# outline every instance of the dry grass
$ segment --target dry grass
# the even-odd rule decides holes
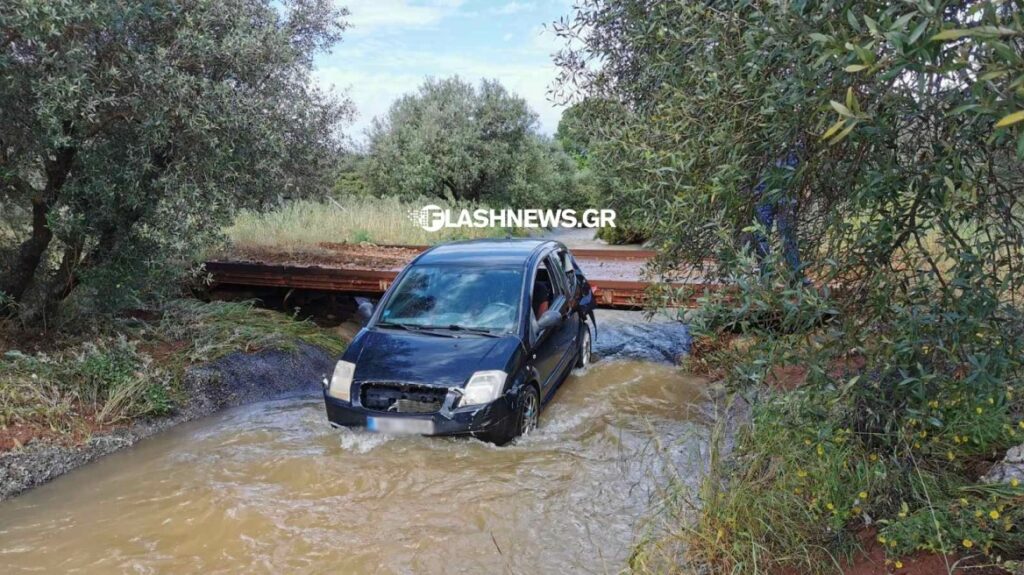
[[[409,212],[430,204],[457,209],[463,208],[474,209],[482,206],[466,203],[447,203],[434,199],[403,201],[396,198],[367,198],[319,201],[293,201],[265,214],[246,210],[240,213],[226,234],[233,245],[242,248],[263,248],[287,252],[306,246],[314,246],[322,242],[335,243],[357,243],[429,245],[452,240],[505,236],[510,230],[499,228],[457,228],[428,232],[413,223],[408,216]]]

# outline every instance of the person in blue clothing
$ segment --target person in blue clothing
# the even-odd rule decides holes
[[[796,200],[789,192],[779,195],[767,194],[769,179],[766,175],[752,190],[755,201],[755,219],[762,226],[764,233],[759,230],[755,232],[754,241],[755,252],[759,260],[763,260],[771,251],[769,238],[764,234],[771,233],[773,225],[777,225],[777,230],[781,240],[784,258],[790,268],[797,277],[802,277],[802,270],[796,233]],[[775,163],[772,169],[794,171],[800,162],[796,151],[789,151],[786,156]]]

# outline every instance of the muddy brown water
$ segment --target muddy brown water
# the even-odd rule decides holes
[[[571,376],[544,411],[539,430],[511,446],[499,448],[473,440],[386,436],[328,427],[320,398],[304,396],[237,408],[171,430],[0,505],[0,573],[45,572],[124,573],[616,573],[622,569],[667,476],[694,477],[699,466],[702,434],[696,420],[704,384],[668,364],[611,358]]]

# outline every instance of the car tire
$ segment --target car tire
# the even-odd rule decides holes
[[[537,388],[533,385],[527,384],[522,389],[517,408],[514,415],[516,419],[513,425],[501,432],[495,432],[479,436],[480,439],[493,443],[498,446],[507,445],[517,438],[533,431],[539,422],[540,403]]]
[[[579,342],[579,347],[575,368],[585,368],[591,363],[592,357],[592,333],[588,323],[582,322],[580,331]]]

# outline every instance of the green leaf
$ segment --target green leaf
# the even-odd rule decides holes
[[[1024,120],[1024,109],[1005,116],[998,121],[995,125],[996,128],[1000,128],[1008,126]]]
[[[861,30],[861,26],[858,20],[852,10],[847,10],[846,15],[847,19],[851,27],[855,30],[859,32]]]
[[[918,25],[913,31],[908,39],[909,43],[912,44],[918,40],[926,29],[929,23],[929,20],[924,20],[918,24]]]
[[[852,110],[855,114],[859,114],[861,110],[859,103],[853,90],[852,86],[848,88],[846,95],[846,106]]]
[[[856,126],[858,124],[858,120],[854,120],[850,122],[846,129],[839,133],[829,144],[835,144],[839,142],[849,135]]]
[[[865,15],[864,20],[868,28],[873,35],[879,35],[878,27],[876,21],[869,16]]]
[[[840,119],[829,127],[826,131],[821,137],[822,140],[827,140],[842,128],[846,124],[846,119]]]
[[[846,117],[853,118],[854,116],[853,112],[846,106],[836,101],[832,100],[831,99],[830,104],[833,109],[841,115]]]
[[[906,29],[906,27],[915,14],[914,12],[910,12],[900,17],[894,22],[890,28],[890,30],[897,31],[902,31]]]
[[[812,41],[823,43],[828,43],[832,41],[831,37],[824,34],[818,33],[811,33],[809,36]]]
[[[972,34],[971,29],[948,29],[934,35],[930,39],[930,41],[940,41],[955,40]]]
[[[868,68],[868,66],[861,64],[853,64],[845,67],[844,70],[849,73],[854,73],[859,72]]]
[[[969,104],[965,104],[953,109],[950,113],[952,115],[958,115],[968,111],[974,110],[980,108],[980,104],[974,103]]]
[[[983,81],[987,81],[1007,75],[1009,72],[1006,70],[995,70],[986,73],[980,76],[979,80]]]
[[[954,40],[968,36],[974,36],[989,37],[1018,35],[1020,32],[1010,28],[991,26],[979,26],[974,28],[964,29],[953,28],[945,30],[931,37],[930,41],[943,41]]]

